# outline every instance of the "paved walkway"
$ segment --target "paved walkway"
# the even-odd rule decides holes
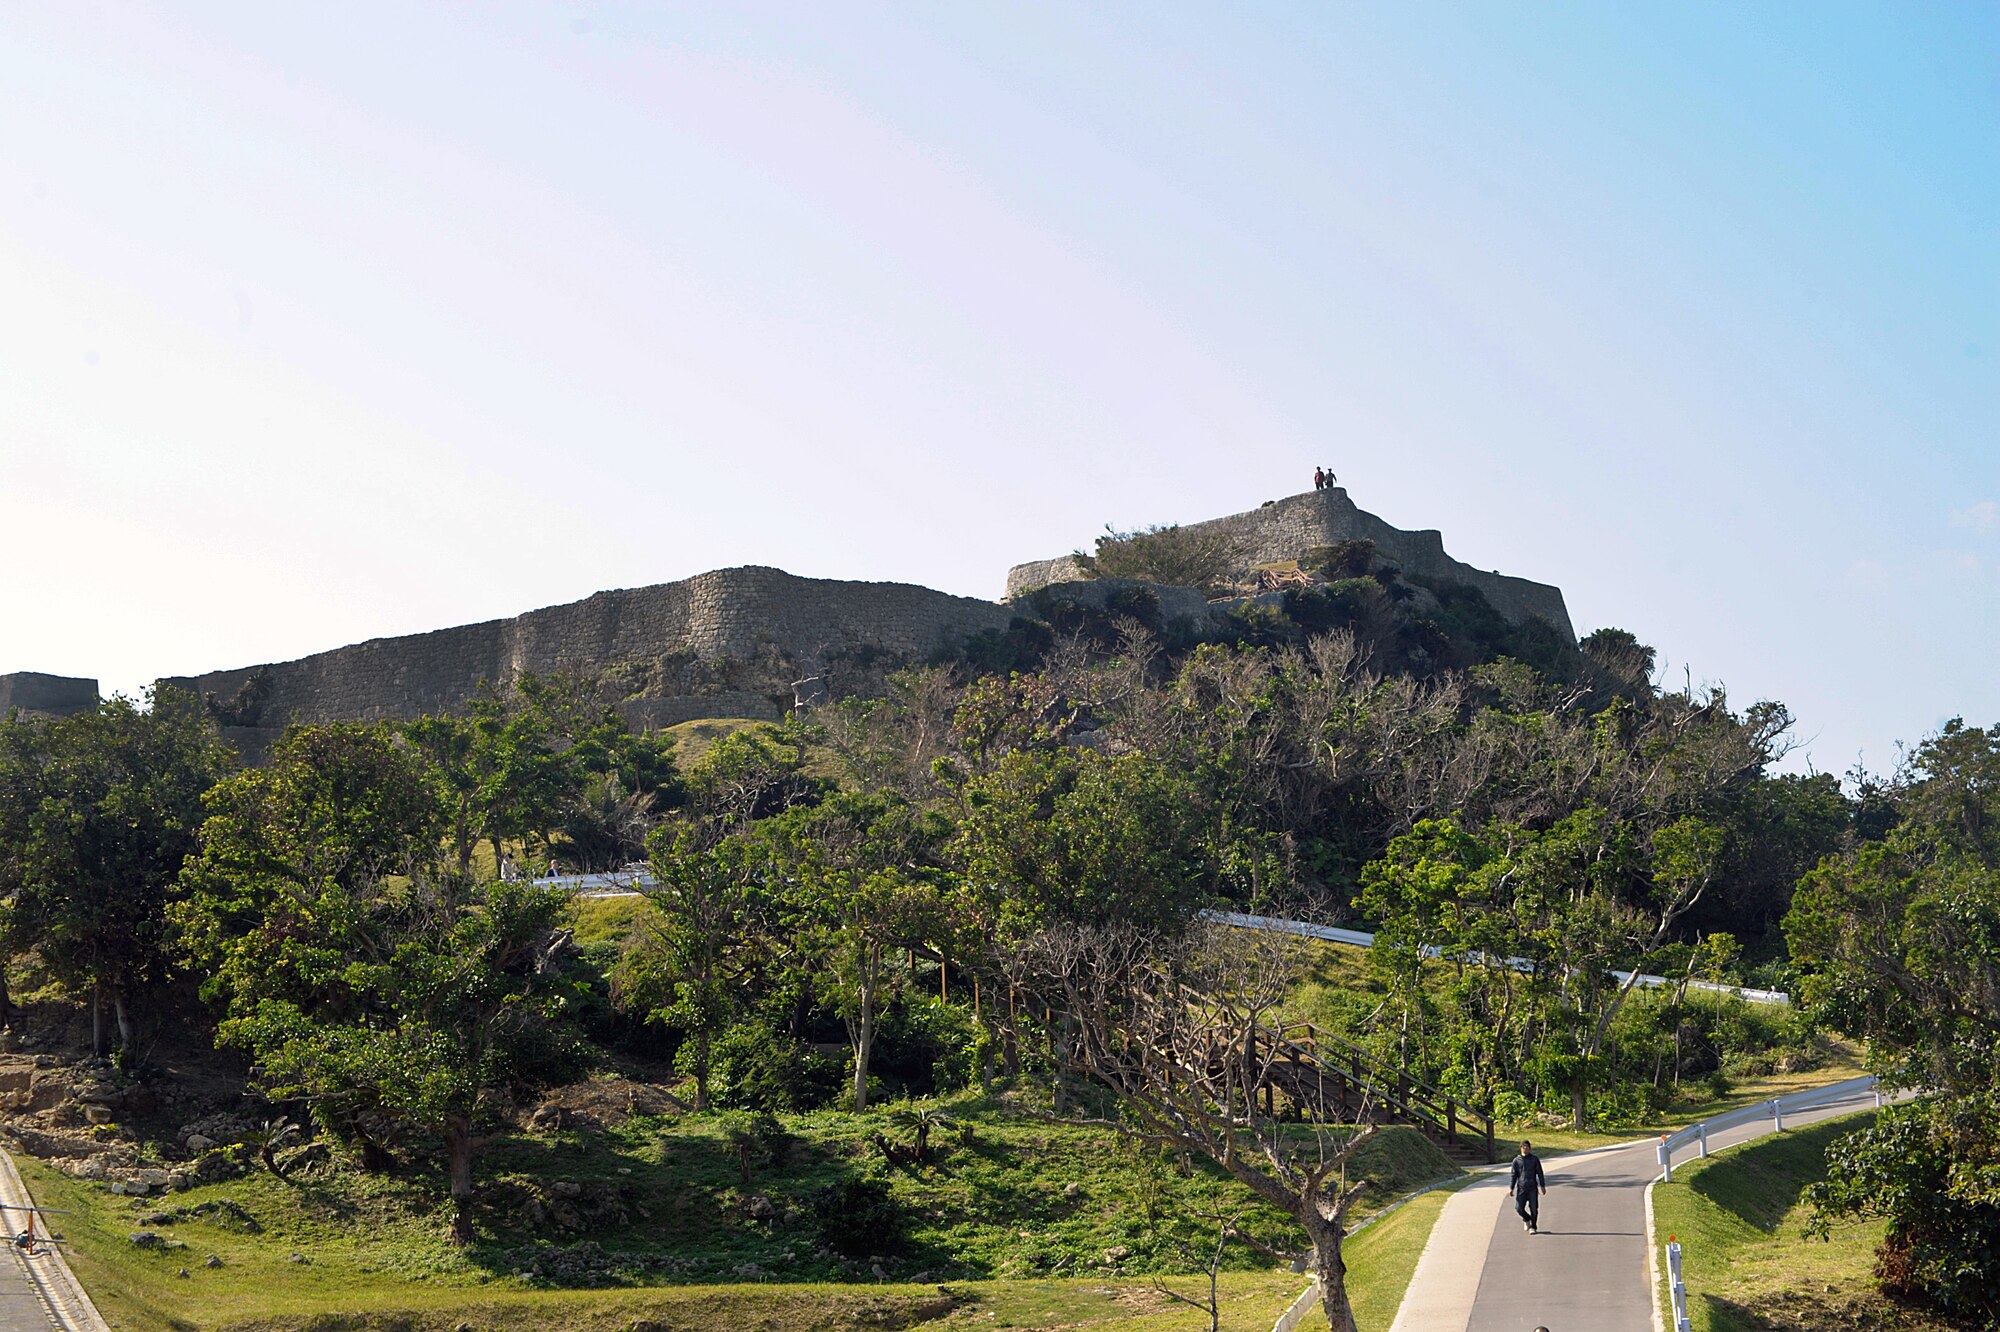
[[[1539,1234],[1525,1234],[1513,1212],[1504,1165],[1449,1198],[1422,1254],[1391,1332],[1527,1332],[1544,1323],[1552,1332],[1653,1332],[1655,1321],[1646,1229],[1645,1189],[1659,1175],[1655,1140],[1650,1140],[1544,1160],[1550,1188],[1541,1203]],[[1785,1116],[1788,1127],[1874,1105],[1873,1092],[1859,1091],[1848,1097]],[[1710,1135],[1710,1150],[1746,1141],[1770,1130],[1767,1118]]]

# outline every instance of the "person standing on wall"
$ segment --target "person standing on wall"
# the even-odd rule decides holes
[[[1324,490],[1326,483],[1326,475],[1323,469],[1316,467],[1314,475],[1314,487],[1316,491]]]
[[[1519,1153],[1512,1163],[1509,1189],[1514,1198],[1517,1213],[1522,1219],[1524,1231],[1538,1234],[1538,1197],[1548,1186],[1541,1162],[1533,1152],[1530,1141],[1524,1140],[1520,1144]]]

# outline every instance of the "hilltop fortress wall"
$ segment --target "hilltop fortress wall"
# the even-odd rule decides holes
[[[617,663],[744,658],[772,651],[802,663],[861,648],[904,657],[924,657],[982,630],[1006,628],[1013,616],[1001,605],[912,585],[805,579],[772,568],[742,567],[711,572],[680,582],[612,591],[515,617],[401,637],[373,640],[287,662],[164,680],[213,698],[233,726],[267,729],[298,721],[401,719],[464,708],[484,680],[501,685],[525,672],[598,671]],[[725,695],[702,702],[674,697],[641,699],[632,710],[653,726],[704,716],[776,713],[770,701]],[[713,708],[727,699],[733,709],[724,715]]]
[[[0,719],[17,709],[23,714],[57,717],[93,710],[98,706],[98,683],[96,679],[58,676],[35,672],[15,672],[0,676]]]
[[[1464,583],[1479,589],[1502,615],[1515,624],[1532,617],[1543,619],[1572,642],[1575,636],[1559,587],[1474,568],[1447,555],[1437,530],[1404,531],[1357,507],[1342,487],[1296,495],[1241,514],[1184,525],[1191,532],[1220,532],[1233,538],[1244,552],[1246,566],[1296,558],[1315,546],[1329,546],[1345,540],[1362,539],[1373,541],[1380,553],[1412,577]],[[1007,596],[1011,600],[1039,587],[1077,581],[1085,577],[1071,556],[1014,566],[1007,579]]]
[[[523,674],[567,671],[608,676],[629,720],[645,728],[710,717],[779,718],[796,674],[814,675],[823,667],[926,659],[982,631],[1005,631],[1018,613],[1036,614],[1040,602],[1022,600],[1043,586],[1083,603],[1101,604],[1127,582],[1085,582],[1073,559],[1063,558],[1016,566],[1007,577],[1008,604],[951,595],[916,585],[807,579],[762,566],[724,569],[674,583],[606,592],[516,617],[357,644],[290,661],[163,680],[207,697],[230,738],[254,756],[290,722],[399,719],[464,709],[484,681],[503,686]],[[1253,511],[1191,526],[1232,536],[1250,564],[1298,557],[1314,547],[1365,537],[1409,576],[1471,584],[1514,623],[1538,616],[1566,636],[1574,636],[1559,588],[1473,568],[1446,555],[1437,531],[1404,532],[1357,508],[1342,489],[1275,500]],[[1171,618],[1227,615],[1192,588],[1155,588]],[[42,697],[42,677],[19,676],[14,692]]]

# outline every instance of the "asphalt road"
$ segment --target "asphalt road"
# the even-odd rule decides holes
[[[1550,1187],[1542,1200],[1539,1233],[1525,1234],[1506,1191],[1505,1168],[1454,1195],[1439,1218],[1394,1325],[1395,1332],[1528,1332],[1542,1324],[1554,1332],[1653,1332],[1654,1322],[1645,1215],[1645,1187],[1659,1175],[1655,1142],[1648,1140],[1617,1148],[1570,1155],[1543,1162]],[[1789,1127],[1873,1106],[1872,1092],[1863,1092],[1785,1117]],[[1748,1140],[1770,1131],[1768,1118],[1710,1135],[1711,1150]]]

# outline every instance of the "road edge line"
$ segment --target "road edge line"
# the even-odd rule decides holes
[[[1653,1332],[1665,1332],[1664,1316],[1661,1306],[1661,1283],[1659,1265],[1659,1250],[1656,1233],[1653,1200],[1653,1192],[1660,1180],[1656,1178],[1647,1184],[1644,1194],[1644,1208],[1648,1261],[1649,1290]]]

